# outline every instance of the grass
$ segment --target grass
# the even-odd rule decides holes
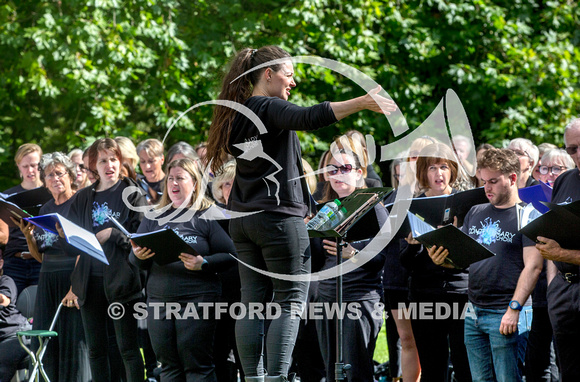
[[[379,363],[383,363],[389,360],[388,349],[386,339],[386,331],[384,321],[378,336],[374,353],[373,359]]]

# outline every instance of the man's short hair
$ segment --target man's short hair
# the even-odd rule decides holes
[[[519,179],[520,175],[520,163],[517,154],[509,149],[502,149],[492,148],[484,152],[478,159],[478,169],[487,169],[493,171],[499,171],[504,175],[516,174]]]

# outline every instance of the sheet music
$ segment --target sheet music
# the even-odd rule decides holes
[[[411,212],[407,212],[407,214],[411,228],[412,234],[415,238],[424,234],[435,230],[435,228],[430,225],[426,223]]]

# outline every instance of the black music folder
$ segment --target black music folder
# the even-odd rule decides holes
[[[409,210],[420,217],[431,226],[436,227],[453,223],[453,219],[456,215],[458,222],[458,226],[462,226],[464,218],[470,209],[474,206],[480,204],[489,203],[484,190],[481,186],[480,188],[463,191],[448,195],[430,197],[414,198],[411,203]]]
[[[12,217],[18,220],[29,217],[33,216],[15,204],[7,200],[0,198],[0,219],[7,223],[9,227],[16,227],[16,226],[9,217]]]
[[[555,240],[562,248],[575,250],[580,249],[580,242],[577,235],[580,231],[580,200],[564,205],[559,205],[551,203],[545,203],[550,209],[549,211],[529,223],[519,231],[535,242],[537,242],[537,237],[540,236]]]
[[[172,230],[167,228],[152,232],[142,233],[137,233],[133,234],[128,232],[116,219],[109,215],[109,219],[116,225],[119,230],[139,246],[149,249],[156,254],[151,258],[158,264],[163,266],[175,262],[180,261],[179,256],[182,253],[197,255],[196,251]]]
[[[145,247],[152,250],[155,254],[152,258],[156,263],[163,266],[175,262],[180,261],[179,256],[182,253],[197,255],[196,251],[172,230],[170,229],[163,229],[161,230],[148,233],[130,235],[131,240],[141,247]]]
[[[27,212],[31,215],[37,215],[39,212],[41,207],[47,202],[52,199],[52,196],[48,190],[44,187],[38,187],[33,189],[20,192],[8,195],[5,195],[5,199],[10,202],[15,204]]]
[[[408,217],[411,230],[415,239],[427,247],[435,246],[439,247],[441,246],[445,248],[449,251],[446,261],[458,268],[465,269],[474,263],[494,256],[494,254],[485,247],[453,225],[448,225],[435,229],[412,213],[408,213]]]
[[[347,241],[355,241],[367,239],[377,234],[380,230],[380,228],[376,214],[373,213],[375,205],[382,201],[392,192],[392,188],[376,187],[356,190],[350,195],[340,199],[342,207],[346,208],[346,212],[335,226],[323,225],[319,230],[308,230],[309,237],[344,237],[348,231]],[[323,207],[325,203],[321,203],[316,206],[318,210]]]

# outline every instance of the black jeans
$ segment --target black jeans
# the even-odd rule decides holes
[[[12,257],[4,259],[4,267],[3,265],[4,274],[11,277],[14,281],[17,287],[18,293],[19,295],[26,287],[38,284],[40,270],[42,264],[34,259],[29,259],[25,260],[20,258]]]
[[[128,382],[142,382],[144,378],[144,365],[138,342],[138,332],[137,321],[133,315],[133,307],[137,300],[122,304],[125,309],[125,313],[120,319],[112,320],[108,314],[109,303],[104,293],[103,278],[90,276],[85,304],[81,308],[81,314],[87,343],[89,350],[89,357],[92,375],[94,382],[109,382],[116,379],[115,364],[116,360],[109,358],[115,356],[109,352],[110,346],[116,340],[125,368],[125,372]]]
[[[270,277],[249,268],[244,263],[261,270],[284,275],[302,275],[310,273],[310,265],[306,255],[309,244],[308,234],[302,218],[269,212],[263,212],[258,214],[230,220],[230,233],[238,252],[238,256],[242,263],[239,267],[241,286],[241,302],[247,306],[250,302],[265,304],[272,301],[271,293],[274,292],[273,301],[280,307],[281,315],[271,322],[266,336],[264,332],[264,320],[246,315],[236,322],[236,340],[241,362],[246,376],[260,376],[265,374],[263,359],[263,338],[266,337],[267,367],[267,373],[272,376],[287,375],[300,321],[292,316],[292,306],[306,303],[308,282],[302,281],[283,280],[277,277]]]

